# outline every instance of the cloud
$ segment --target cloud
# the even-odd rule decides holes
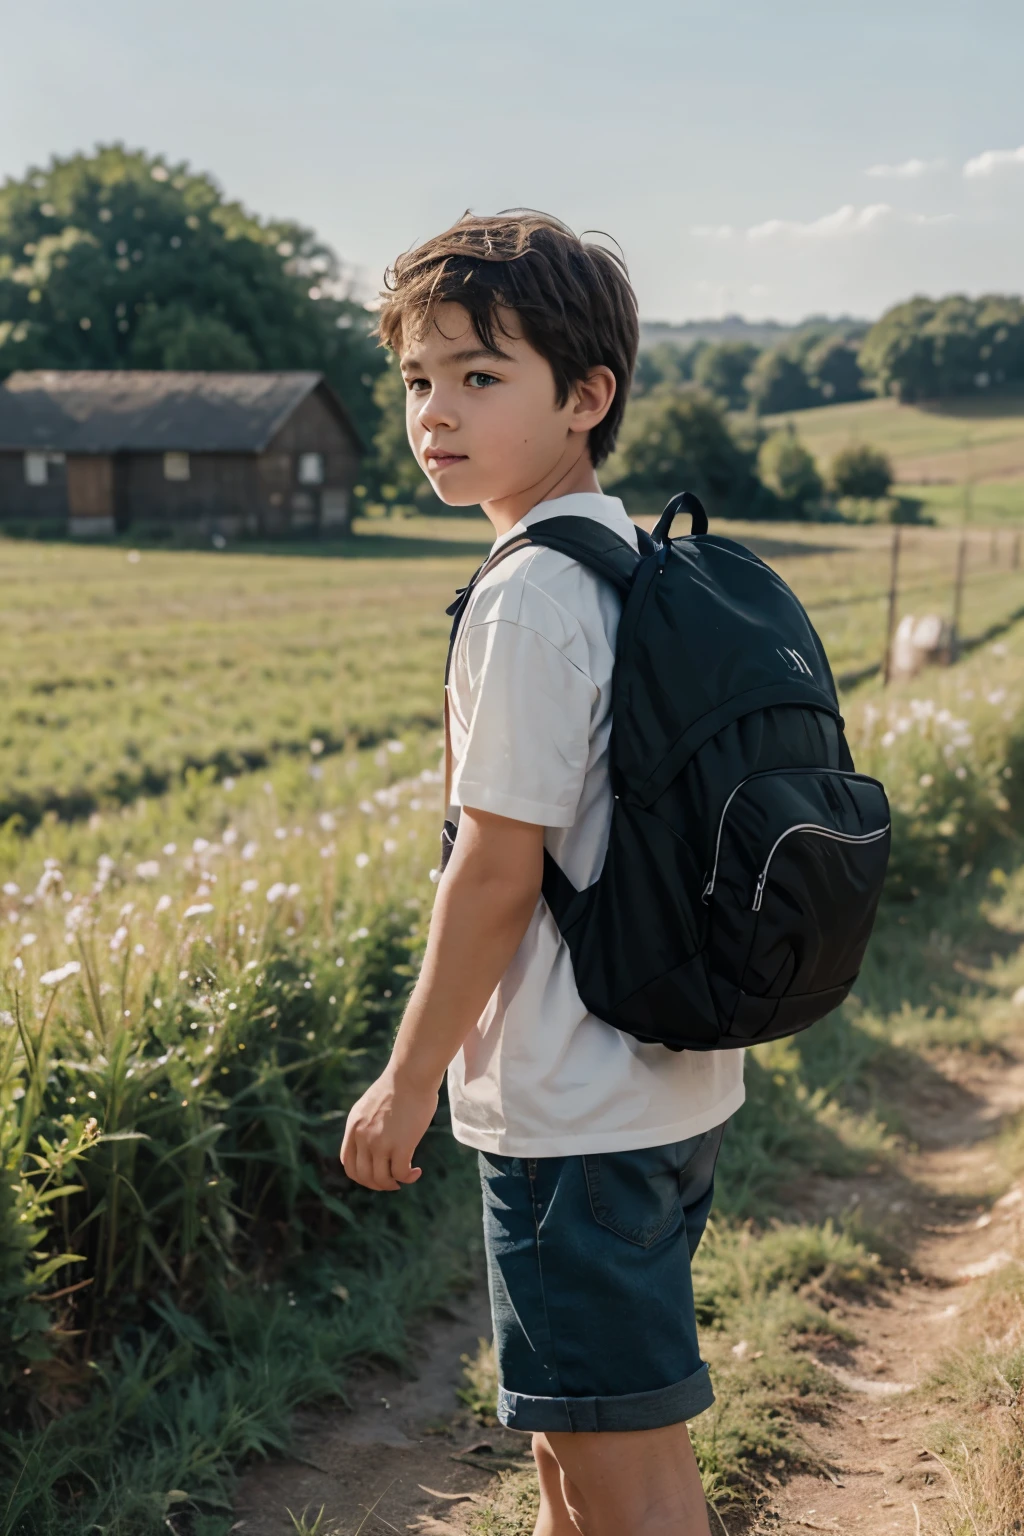
[[[931,226],[947,224],[956,220],[957,215],[950,213],[945,213],[932,215],[917,213],[912,213],[906,216],[911,224],[919,226]]]
[[[1014,150],[988,150],[967,161],[962,169],[964,177],[970,179],[984,178],[992,175],[1000,169],[1010,166],[1024,166],[1024,145]]]
[[[736,230],[730,225],[724,224],[722,225],[703,225],[693,226],[691,232],[694,236],[699,238],[719,241],[730,240],[734,235]]]
[[[878,164],[868,167],[865,174],[871,177],[886,179],[916,179],[944,167],[945,161],[941,159],[925,160],[918,158],[912,158],[897,164]]]
[[[892,213],[891,206],[882,202],[857,208],[850,204],[844,205],[833,213],[808,222],[774,219],[751,227],[746,231],[748,240],[760,241],[781,237],[824,239],[840,238],[867,230]]]

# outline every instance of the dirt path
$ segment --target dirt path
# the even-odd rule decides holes
[[[940,1536],[953,1509],[950,1482],[941,1464],[924,1447],[932,1409],[906,1395],[954,1345],[959,1321],[982,1279],[1024,1251],[1024,1181],[993,1203],[989,1192],[1005,1183],[994,1140],[1004,1119],[1024,1106],[1024,1058],[953,1054],[933,1061],[904,1108],[908,1129],[919,1150],[865,1181],[810,1181],[799,1193],[808,1220],[859,1204],[869,1227],[895,1228],[912,1263],[901,1283],[862,1305],[847,1305],[839,1314],[861,1343],[818,1350],[817,1360],[847,1388],[830,1423],[807,1426],[806,1443],[827,1473],[802,1474],[773,1489],[773,1501],[748,1533],[861,1532],[876,1536]],[[386,1371],[371,1371],[352,1383],[349,1411],[329,1408],[300,1416],[299,1458],[257,1466],[248,1472],[240,1489],[234,1529],[242,1536],[295,1536],[295,1517],[306,1510],[309,1529],[323,1506],[318,1536],[378,1536],[387,1530],[435,1536],[465,1532],[494,1491],[493,1470],[525,1456],[526,1437],[501,1431],[480,1431],[457,1405],[462,1355],[475,1353],[479,1338],[490,1332],[486,1297],[478,1292],[458,1303],[456,1316],[432,1323],[423,1334],[412,1381]],[[735,1536],[736,1518],[725,1514],[729,1536]]]
[[[908,1104],[907,1118],[920,1151],[903,1159],[899,1177],[881,1177],[857,1193],[869,1223],[899,1220],[901,1243],[913,1258],[902,1284],[865,1305],[847,1307],[838,1314],[861,1342],[851,1349],[840,1345],[817,1354],[818,1361],[848,1389],[831,1423],[807,1427],[806,1441],[828,1473],[799,1475],[776,1490],[771,1508],[763,1513],[757,1532],[796,1533],[811,1530],[891,1536],[944,1536],[956,1506],[949,1475],[925,1446],[935,1408],[907,1396],[956,1345],[958,1330],[983,1279],[1024,1254],[1024,1181],[993,1202],[989,1191],[1006,1184],[995,1139],[1004,1120],[1024,1106],[1024,1059],[956,1057],[938,1063],[927,1094]]]

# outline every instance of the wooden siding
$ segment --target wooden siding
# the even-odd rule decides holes
[[[0,524],[6,522],[40,521],[50,523],[62,522],[67,516],[66,466],[56,456],[50,456],[46,484],[41,486],[29,485],[25,480],[24,452],[0,452]]]

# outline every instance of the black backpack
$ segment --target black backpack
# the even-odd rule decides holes
[[[607,855],[596,883],[579,892],[546,852],[542,893],[569,949],[580,999],[595,1016],[644,1042],[697,1051],[744,1046],[798,1032],[831,1011],[847,996],[858,974],[881,893],[889,853],[890,815],[882,784],[854,771],[828,659],[806,613],[790,588],[768,565],[736,541],[710,534],[699,499],[686,491],[669,503],[651,537],[639,529],[640,552],[593,519],[554,516],[531,527],[487,560],[448,611],[454,617],[446,680],[461,616],[478,579],[514,551],[533,544],[563,552],[616,585],[623,597],[613,677],[610,770],[614,801]],[[692,516],[691,536],[670,539],[672,517],[684,510]],[[446,822],[442,842],[442,869],[451,850],[456,828]]]

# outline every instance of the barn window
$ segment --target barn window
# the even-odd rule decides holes
[[[47,484],[48,478],[48,463],[46,454],[38,452],[25,452],[24,457],[24,475],[26,483],[33,486],[42,486]]]
[[[300,484],[309,485],[318,485],[323,483],[324,477],[324,459],[322,454],[318,452],[309,452],[298,455],[298,479]]]
[[[181,482],[190,480],[190,458],[188,452],[172,451],[164,454],[164,478],[169,481],[176,481]]]

